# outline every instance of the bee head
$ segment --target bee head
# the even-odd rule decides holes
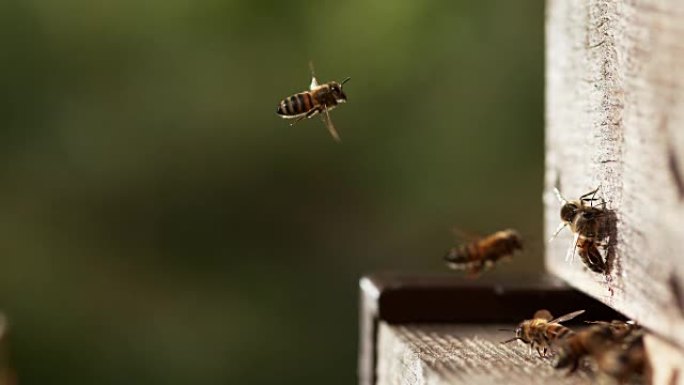
[[[344,103],[347,101],[347,97],[342,88],[345,83],[351,79],[349,78],[345,78],[341,83],[335,82],[331,82],[331,89],[333,94],[335,98],[338,103]]]
[[[509,235],[509,238],[511,241],[512,246],[517,249],[522,249],[523,247],[523,242],[522,238],[518,232],[514,230],[507,230],[507,231]]]
[[[526,338],[525,333],[525,328],[528,323],[529,325],[529,320],[526,320],[519,324],[514,331],[515,335],[514,337],[504,341],[502,341],[502,344],[506,344],[515,341],[519,340],[529,345],[530,341]],[[505,331],[512,331],[514,330],[508,329],[500,329],[498,330]]]
[[[560,216],[562,221],[567,222],[572,222],[576,216],[580,208],[577,202],[567,202],[561,207]]]
[[[516,338],[522,340],[522,341],[527,343],[528,342],[524,337],[524,333],[523,324],[520,324],[515,330],[515,334]]]

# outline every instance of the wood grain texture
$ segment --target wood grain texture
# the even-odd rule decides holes
[[[598,301],[566,285],[558,279],[549,275],[516,277],[492,274],[474,281],[450,274],[384,273],[371,274],[360,280],[360,298],[359,385],[377,385],[377,358],[380,353],[387,357],[387,352],[380,352],[378,332],[380,324],[398,325],[423,324],[481,325],[483,330],[492,330],[492,325],[513,324],[529,317],[542,307],[550,310],[552,314],[563,314],[583,308],[588,319],[621,319],[621,315]]]
[[[557,185],[568,199],[574,199],[598,186],[616,218],[614,244],[609,261],[610,273],[607,278],[587,270],[576,257],[573,264],[564,260],[573,238],[567,230],[547,246],[546,267],[573,285],[644,325],[684,349],[684,194],[684,1],[677,0],[549,0],[547,10],[546,171],[544,196],[546,234],[549,238],[559,223],[559,204],[551,190]]]
[[[443,325],[415,325],[393,326],[381,322],[379,332],[378,385],[456,385],[461,384],[502,385],[594,384],[595,378],[590,372],[582,369],[570,376],[563,371],[556,370],[552,367],[550,358],[540,358],[521,343],[500,344],[502,340],[510,338],[510,332],[498,331],[500,327],[510,328],[514,325],[499,325],[475,326],[459,324]]]

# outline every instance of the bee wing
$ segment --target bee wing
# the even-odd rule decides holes
[[[572,319],[585,312],[585,310],[579,310],[574,312],[566,314],[550,321],[548,322],[551,323],[559,323],[567,321]]]
[[[574,260],[574,256],[579,242],[580,233],[575,233],[572,244],[572,246],[568,251],[566,255],[566,262],[570,262],[571,264]]]
[[[315,76],[315,72],[313,62],[311,61],[309,61],[309,66],[312,78],[310,86],[310,90],[314,90],[315,88],[319,87],[319,84]]]
[[[312,78],[310,86],[310,90],[313,90],[319,87],[319,84],[317,80],[313,75]]]
[[[465,229],[458,226],[452,226],[451,230],[454,235],[458,238],[459,238],[463,241],[474,241],[474,240],[482,238],[482,236],[481,235]]]
[[[341,140],[333,123],[330,117],[328,108],[324,106],[324,110],[325,114],[321,116],[322,121],[323,121],[330,133],[334,140],[339,143]]]

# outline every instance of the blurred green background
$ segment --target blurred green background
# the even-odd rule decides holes
[[[0,3],[2,121],[0,196],[0,307],[11,319],[13,358],[23,384],[273,384],[350,384],[356,382],[357,294],[360,274],[376,270],[443,271],[441,256],[454,242],[453,225],[484,233],[511,226],[541,245],[541,192],[543,165],[543,2],[364,0],[334,1],[232,1],[228,0],[78,1],[6,0]],[[317,118],[292,127],[274,114],[279,99],[309,87],[308,60],[312,59],[322,82],[352,76],[345,89],[350,101],[332,113],[343,142],[336,145]],[[511,273],[542,269],[538,246],[504,268]]]

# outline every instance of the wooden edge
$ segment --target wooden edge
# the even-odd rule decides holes
[[[644,338],[644,342],[648,364],[651,376],[651,385],[684,385],[684,352],[679,348],[652,334],[647,334]]]
[[[359,385],[374,385],[376,382],[376,374],[377,352],[376,347],[378,331],[378,300],[380,294],[377,287],[371,278],[363,277],[360,281],[359,330],[358,378]]]
[[[529,317],[537,310],[545,308],[559,316],[582,308],[587,312],[577,320],[600,320],[625,319],[621,315],[605,305],[549,276],[518,277],[513,279],[492,277],[476,281],[463,279],[452,275],[381,273],[363,277],[360,281],[360,322],[358,376],[360,385],[372,385],[376,383],[377,344],[378,323],[382,321],[391,324],[420,323],[506,323],[515,324]]]

